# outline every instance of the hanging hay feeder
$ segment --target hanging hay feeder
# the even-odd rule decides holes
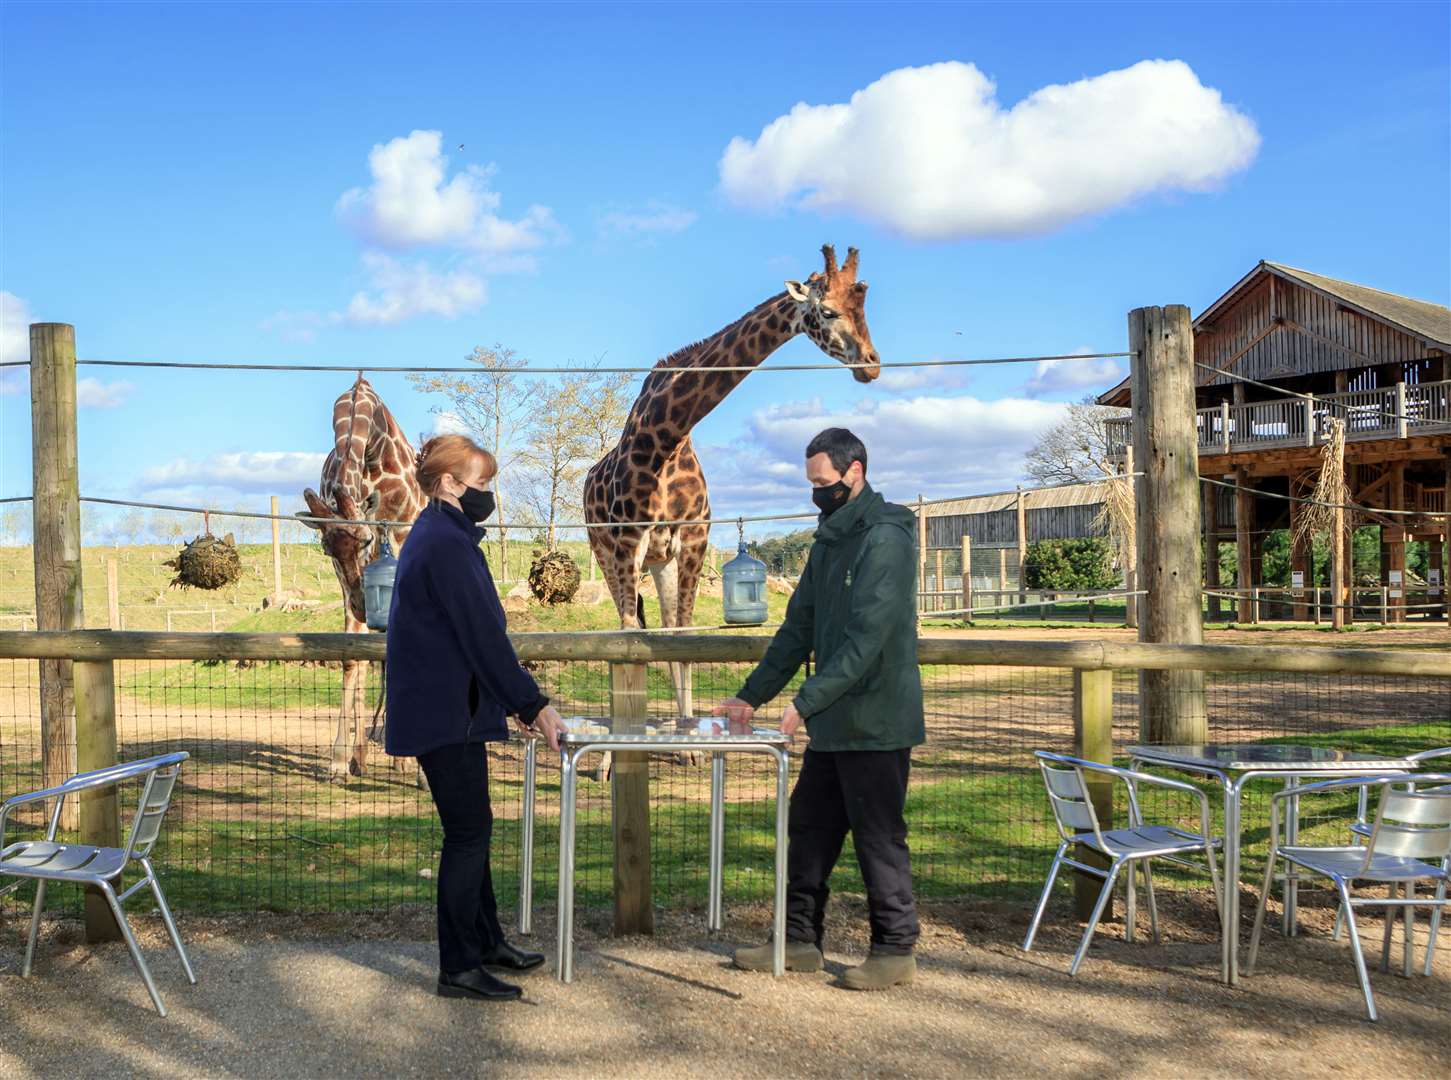
[[[220,539],[207,532],[186,544],[175,558],[162,564],[177,571],[170,585],[213,590],[235,583],[241,577],[241,561],[231,533]]]
[[[528,576],[528,582],[531,593],[541,602],[548,605],[555,605],[568,602],[575,596],[581,581],[580,571],[572,559],[562,551],[554,550],[537,557],[532,564]]]

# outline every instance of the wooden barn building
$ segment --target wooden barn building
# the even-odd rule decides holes
[[[1332,601],[1351,611],[1388,605],[1392,622],[1412,615],[1442,617],[1445,610],[1451,478],[1451,309],[1271,262],[1262,262],[1193,320],[1197,383],[1199,475],[1241,485],[1239,492],[1203,483],[1203,528],[1215,551],[1222,541],[1236,544],[1240,581],[1220,583],[1218,558],[1206,559],[1206,589],[1235,591],[1239,620],[1255,618],[1264,541],[1270,531],[1292,528],[1300,508],[1286,497],[1309,495],[1318,475],[1327,421],[1336,416],[1346,423],[1345,478],[1358,512],[1331,554],[1346,568],[1355,527],[1380,527],[1380,584],[1373,589],[1343,573],[1346,590]],[[1306,618],[1315,593],[1311,553],[1304,544],[1291,547],[1293,583],[1304,587],[1280,598],[1291,617]],[[1425,582],[1406,579],[1406,543],[1414,539],[1428,543]],[[1127,380],[1097,398],[1102,405],[1128,407],[1131,392]],[[1128,419],[1109,422],[1121,461],[1131,443]],[[1211,618],[1220,605],[1211,599]]]

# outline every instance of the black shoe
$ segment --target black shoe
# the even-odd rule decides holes
[[[524,951],[502,940],[492,951],[484,954],[481,961],[483,966],[503,969],[519,973],[528,972],[544,964],[545,956],[541,953]]]
[[[471,998],[487,1000],[515,1000],[522,996],[521,988],[503,981],[481,968],[477,968],[456,974],[440,973],[437,986],[437,996],[455,998]]]

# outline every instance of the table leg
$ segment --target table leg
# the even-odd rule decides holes
[[[521,816],[521,853],[519,903],[519,931],[521,935],[532,935],[532,875],[534,856],[534,829],[538,739],[527,737],[525,745],[523,800]]]
[[[719,751],[711,753],[710,831],[709,836],[709,875],[708,930],[718,931],[723,928],[723,868],[724,822],[725,756]]]
[[[1227,985],[1236,985],[1238,975],[1238,958],[1239,926],[1238,918],[1239,872],[1239,786],[1228,779],[1225,783],[1224,834],[1224,889],[1223,906],[1224,918],[1222,951],[1222,978]]]
[[[560,836],[560,855],[558,891],[558,911],[557,974],[560,981],[568,983],[573,979],[573,911],[575,836],[575,817],[577,753],[566,750],[561,757]]]
[[[786,907],[788,820],[789,795],[788,791],[789,773],[789,759],[785,751],[774,750],[777,760],[776,826],[773,938],[773,975],[780,978],[785,972]]]

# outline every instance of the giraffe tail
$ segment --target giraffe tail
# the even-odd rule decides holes
[[[646,628],[645,605],[643,595],[637,595],[637,617],[640,629]]]

